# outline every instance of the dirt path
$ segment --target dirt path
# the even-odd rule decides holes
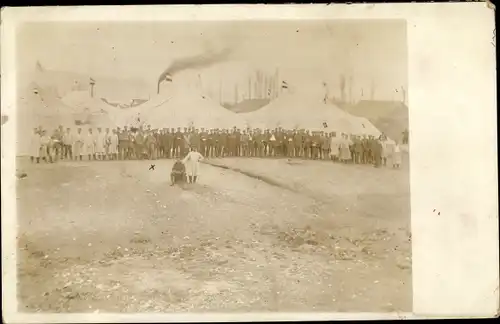
[[[342,170],[341,175],[355,183],[366,178],[353,192],[341,192],[339,185],[319,172],[321,161],[312,165],[284,166],[275,161],[238,161],[229,159],[222,162],[274,179],[278,184],[295,188],[290,190],[255,179],[239,172],[204,165],[199,183],[184,189],[167,185],[172,161],[154,161],[155,170],[150,172],[148,162],[61,163],[56,165],[22,165],[29,176],[18,183],[19,227],[19,305],[26,311],[89,312],[249,311],[411,311],[410,244],[408,240],[409,195],[404,199],[404,173],[394,174],[394,178],[382,185],[377,175],[365,178],[381,170]]]

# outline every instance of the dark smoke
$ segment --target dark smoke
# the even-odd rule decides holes
[[[177,73],[184,70],[191,69],[201,68],[205,68],[222,61],[226,60],[229,56],[233,50],[227,48],[217,53],[210,52],[200,55],[192,57],[182,58],[175,61],[159,76],[158,83],[158,94],[159,92],[159,87],[161,82],[165,81],[168,75],[173,76]]]

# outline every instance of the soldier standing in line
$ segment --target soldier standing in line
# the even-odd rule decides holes
[[[118,141],[118,158],[119,160],[123,160],[125,155],[126,145],[127,138],[124,135],[125,132],[120,129],[122,128],[118,127],[117,129]]]
[[[175,156],[174,148],[175,146],[174,142],[175,140],[175,128],[171,128],[169,133],[167,128],[167,132],[166,136],[167,140],[167,149],[166,147],[167,153],[167,157],[170,158],[174,158]]]
[[[78,128],[76,133],[73,138],[72,147],[72,152],[75,160],[79,160],[82,161],[82,157],[84,149],[84,140],[82,132],[82,128]]]
[[[221,143],[221,135],[219,130],[218,128],[214,131],[213,136],[213,140],[214,150],[213,155],[216,157],[220,157]]]
[[[302,156],[302,145],[303,141],[301,131],[300,131],[296,129],[294,132],[293,137],[294,148],[294,152],[293,156],[296,158],[298,158]]]
[[[153,133],[153,131],[149,130],[148,130],[145,135],[144,144],[147,157],[150,161],[155,159],[155,151],[156,139]]]
[[[200,136],[199,129],[194,129],[194,131],[191,135],[190,142],[191,146],[196,148],[196,151],[199,152],[201,151],[201,140]],[[201,154],[203,154],[202,152]]]
[[[240,129],[238,128],[235,133],[235,156],[240,157],[238,156],[242,156],[241,149],[241,137],[242,133]]]
[[[255,129],[251,130],[251,137],[249,145],[250,145],[250,156],[254,157],[258,157],[259,155],[259,148],[260,142],[259,135],[259,131],[258,129]]]
[[[360,137],[359,136],[355,136],[353,141],[354,143],[354,155],[353,157],[354,163],[359,164],[361,164],[362,163],[363,147],[362,141]]]
[[[291,130],[287,132],[285,140],[287,147],[286,152],[287,150],[287,157],[291,158],[294,157],[294,147],[295,149],[294,140],[294,132]]]
[[[40,156],[47,164],[48,162],[52,163],[51,150],[51,140],[50,136],[47,135],[47,131],[45,130],[41,130],[40,145]]]
[[[67,127],[66,132],[63,136],[62,141],[63,147],[62,145],[63,150],[62,154],[62,158],[72,160],[73,158],[72,150],[73,136],[71,129],[72,128],[68,128]]]
[[[229,155],[229,141],[230,135],[229,130],[225,129],[227,130],[223,130],[221,138],[221,157],[225,157]]]
[[[338,137],[336,132],[332,132],[332,135],[330,139],[330,156],[333,161],[338,161],[340,153],[340,141]]]
[[[172,131],[168,128],[167,127],[163,135],[164,145],[164,157],[169,159],[172,158],[173,137],[173,128]]]
[[[244,157],[248,157],[249,155],[249,146],[250,136],[245,129],[244,131],[243,129],[240,140],[241,141],[240,152],[240,156]]]
[[[321,134],[321,151],[322,151],[321,155],[321,159],[324,160],[328,158],[329,154],[329,146],[330,142],[328,133],[322,131]]]
[[[181,145],[181,141],[183,141],[183,137],[182,132],[180,127],[179,126],[174,134],[173,143],[173,153],[174,157],[179,158],[181,153],[180,150]]]
[[[35,158],[38,164],[40,160],[41,142],[41,137],[38,129],[34,127],[32,135],[31,133],[30,148],[30,157],[32,164],[33,162],[34,164]]]
[[[95,151],[96,159],[99,160],[104,160],[105,150],[105,145],[106,145],[105,141],[106,137],[104,133],[102,133],[102,129],[98,126],[97,131],[97,132],[94,143],[95,143]]]
[[[236,140],[236,130],[234,127],[227,136],[227,154],[229,157],[234,156],[235,156],[236,146],[235,142]]]
[[[111,133],[109,128],[106,128],[105,137],[105,148],[104,152],[105,154],[103,159],[106,159],[111,160],[113,157],[113,153],[109,152],[112,150],[110,146],[111,146],[111,142],[113,133],[112,131]]]
[[[135,154],[137,159],[142,160],[144,156],[144,146],[145,138],[142,129],[139,129],[136,134],[135,139],[134,137],[135,145]]]
[[[305,130],[303,138],[304,157],[305,159],[309,159],[311,156],[311,142],[312,144],[311,136],[309,130]]]
[[[199,151],[203,156],[208,157],[207,150],[207,138],[208,134],[205,130],[205,128],[201,128],[201,131],[199,135],[200,139],[200,144]]]
[[[88,157],[88,161],[95,160],[95,135],[93,134],[93,130],[94,129],[90,128],[88,129],[88,133],[85,138],[85,143],[84,145],[85,149],[85,153],[86,153]]]
[[[129,142],[128,140],[129,145],[128,152],[128,159],[136,159],[138,158],[135,153],[136,145],[135,140],[136,142],[135,138],[138,132],[138,130],[136,129],[134,130],[133,131],[131,127],[128,132]]]

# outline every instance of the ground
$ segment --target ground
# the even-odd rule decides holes
[[[169,173],[174,161],[166,160],[149,161],[73,162],[33,165],[21,158],[17,166],[28,175],[18,181],[18,290],[19,312],[216,312],[276,311],[369,312],[412,311],[409,172],[407,164],[400,170],[336,164],[324,161],[272,160],[274,159],[212,159],[202,167],[199,183],[182,188],[169,186]],[[155,170],[149,170],[150,164],[155,164]]]

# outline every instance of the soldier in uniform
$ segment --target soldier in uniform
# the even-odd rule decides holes
[[[190,146],[196,148],[196,152],[200,152],[201,146],[201,140],[200,136],[199,129],[194,129],[194,130],[191,135],[190,140]]]
[[[287,149],[286,148],[287,153],[287,157],[291,158],[294,157],[294,147],[295,149],[294,142],[294,132],[291,130],[287,132],[285,140],[286,145]]]
[[[303,156],[303,135],[301,130],[295,130],[294,135],[293,133],[294,152],[294,157],[298,158]]]
[[[34,127],[32,135],[31,133],[30,150],[30,157],[32,164],[35,160],[35,158],[38,164],[40,160],[41,142],[41,137],[38,129]]]
[[[88,160],[91,161],[91,160],[95,160],[95,147],[96,137],[94,133],[92,128],[88,128],[88,133],[85,138],[85,151],[88,156]]]
[[[63,157],[63,137],[64,133],[63,130],[63,126],[59,126],[58,128],[53,131],[51,138],[51,142],[53,153],[52,151],[51,158],[55,161]]]
[[[199,151],[202,155],[207,157],[209,156],[207,153],[208,141],[207,143],[208,138],[208,134],[205,130],[205,128],[201,128],[201,131],[199,135],[200,140]]]
[[[353,159],[354,163],[359,164],[363,163],[362,162],[363,153],[364,149],[362,141],[360,137],[361,136],[355,136],[354,141],[354,152]]]
[[[147,152],[147,158],[151,160],[152,159],[156,159],[155,149],[156,145],[156,139],[153,132],[154,131],[148,130],[145,135],[144,143],[145,147],[145,151]]]
[[[42,130],[41,132],[40,145],[41,146],[40,151],[40,156],[44,161],[48,163],[48,162],[53,163],[52,156],[51,137],[47,135],[47,131],[46,130]]]
[[[84,149],[84,140],[82,132],[82,128],[78,128],[76,133],[73,139],[72,148],[72,152],[75,159],[76,160],[82,160],[83,153]]]
[[[227,155],[231,157],[231,156],[235,156],[236,146],[235,142],[236,140],[236,133],[235,135],[236,130],[234,129],[227,134]]]
[[[321,146],[322,154],[321,159],[326,160],[324,159],[328,159],[330,148],[330,141],[329,134],[325,132],[321,132]]]
[[[237,128],[235,134],[234,133],[235,137],[234,142],[235,149],[234,154],[235,152],[235,156],[241,156],[241,129]]]
[[[173,156],[176,157],[180,157],[181,153],[180,149],[181,145],[181,142],[183,142],[183,135],[180,127],[179,126],[174,134],[173,143]]]
[[[213,128],[208,131],[207,140],[207,157],[214,157],[215,155],[215,128]]]
[[[144,144],[145,140],[143,131],[142,130],[142,126],[141,129],[138,130],[134,139],[135,143],[135,155],[137,159],[142,160],[144,156]]]
[[[66,132],[63,136],[62,141],[63,146],[62,159],[67,159],[72,160],[73,158],[72,149],[73,139],[73,135],[70,128],[66,128]]]
[[[311,145],[312,141],[311,140],[311,136],[308,130],[307,129],[304,133],[303,140],[304,158],[308,160],[311,156]]]
[[[249,149],[250,136],[245,129],[244,131],[243,129],[240,140],[241,141],[240,150],[240,156],[244,157],[248,157],[250,156]]]
[[[230,135],[228,129],[224,130],[223,129],[220,140],[221,150],[221,157],[225,157],[229,155],[229,139]]]

